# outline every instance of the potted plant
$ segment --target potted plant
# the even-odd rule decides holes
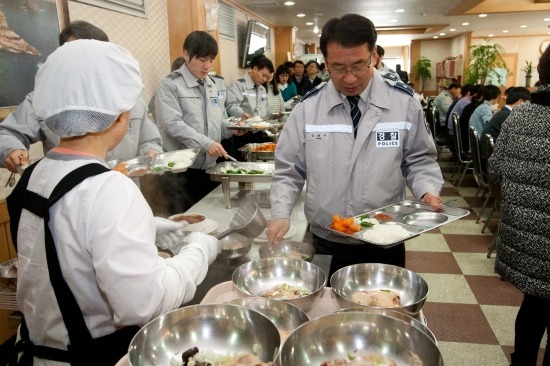
[[[525,66],[521,68],[521,71],[525,72],[525,87],[530,87],[532,74],[534,70],[534,67],[532,61],[529,61],[525,60]]]
[[[416,65],[415,63],[414,73],[417,79],[421,82],[421,85],[420,90],[423,95],[425,81],[427,80],[431,80],[432,79],[431,70],[430,72],[431,65],[431,61],[423,55],[421,58],[417,60]]]
[[[480,84],[485,85],[486,81],[489,76],[494,77],[498,80],[499,84],[502,84],[502,76],[493,69],[498,68],[503,68],[506,72],[506,77],[509,75],[510,71],[507,67],[505,62],[501,54],[504,53],[504,48],[496,43],[491,45],[488,40],[486,44],[474,45],[470,47],[471,59],[468,67],[466,71],[466,77],[467,83],[474,84]]]

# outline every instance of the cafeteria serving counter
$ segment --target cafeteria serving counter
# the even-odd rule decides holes
[[[239,203],[246,199],[269,196],[270,183],[254,183],[254,190],[250,191],[239,190],[238,185],[230,186],[231,208],[227,209],[224,200],[224,193],[221,185],[216,188],[191,208],[186,212],[205,214],[207,218],[216,222],[218,226],[214,233],[223,231],[228,228],[233,217],[239,208]],[[266,242],[257,240],[253,243],[252,248],[246,256],[230,260],[218,259],[210,265],[206,278],[198,287],[193,300],[185,305],[198,304],[213,286],[226,281],[230,281],[234,270],[243,264],[253,260],[259,259],[258,248]],[[287,240],[303,241],[308,225],[303,209],[305,192],[302,192],[292,212],[290,223],[295,229],[295,233]],[[329,272],[331,256],[323,255],[315,255],[312,261],[327,273]],[[270,208],[259,202],[260,208],[267,220],[270,216]]]

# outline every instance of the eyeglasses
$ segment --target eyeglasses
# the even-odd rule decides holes
[[[350,69],[340,68],[332,68],[328,71],[331,75],[340,77],[344,77],[349,73],[353,74],[354,76],[358,76],[366,73],[369,69],[372,63],[372,57],[369,57],[369,61],[368,65],[357,66]]]

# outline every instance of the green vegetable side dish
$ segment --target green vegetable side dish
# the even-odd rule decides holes
[[[360,226],[366,228],[370,228],[374,226],[374,224],[370,222],[365,221],[364,223],[362,220],[369,219],[369,215],[368,214],[364,214],[359,217],[360,221]]]
[[[170,168],[171,168],[177,163],[175,162],[170,162],[166,165]]]
[[[230,169],[225,172],[227,174],[257,174],[255,175],[264,174],[269,174],[265,172],[260,170],[250,169],[244,169],[240,168],[242,169]]]
[[[151,170],[154,172],[162,172],[163,170],[163,168],[161,167],[156,167]]]

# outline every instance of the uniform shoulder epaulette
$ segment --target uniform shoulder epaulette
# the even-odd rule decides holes
[[[166,77],[173,79],[181,75],[181,72],[178,70],[176,70],[172,72]]]
[[[209,76],[218,78],[223,80],[224,79],[221,75],[217,74],[209,74]]]
[[[238,81],[244,83],[246,82],[245,78],[239,78]]]
[[[327,84],[327,82],[323,82],[321,83],[307,92],[301,99],[301,101],[305,100],[307,98],[316,93],[321,89]]]
[[[390,85],[399,89],[407,93],[411,96],[415,95],[414,94],[414,89],[409,86],[402,81],[395,75],[391,73],[387,72],[381,72],[382,76],[384,77],[386,82]]]

